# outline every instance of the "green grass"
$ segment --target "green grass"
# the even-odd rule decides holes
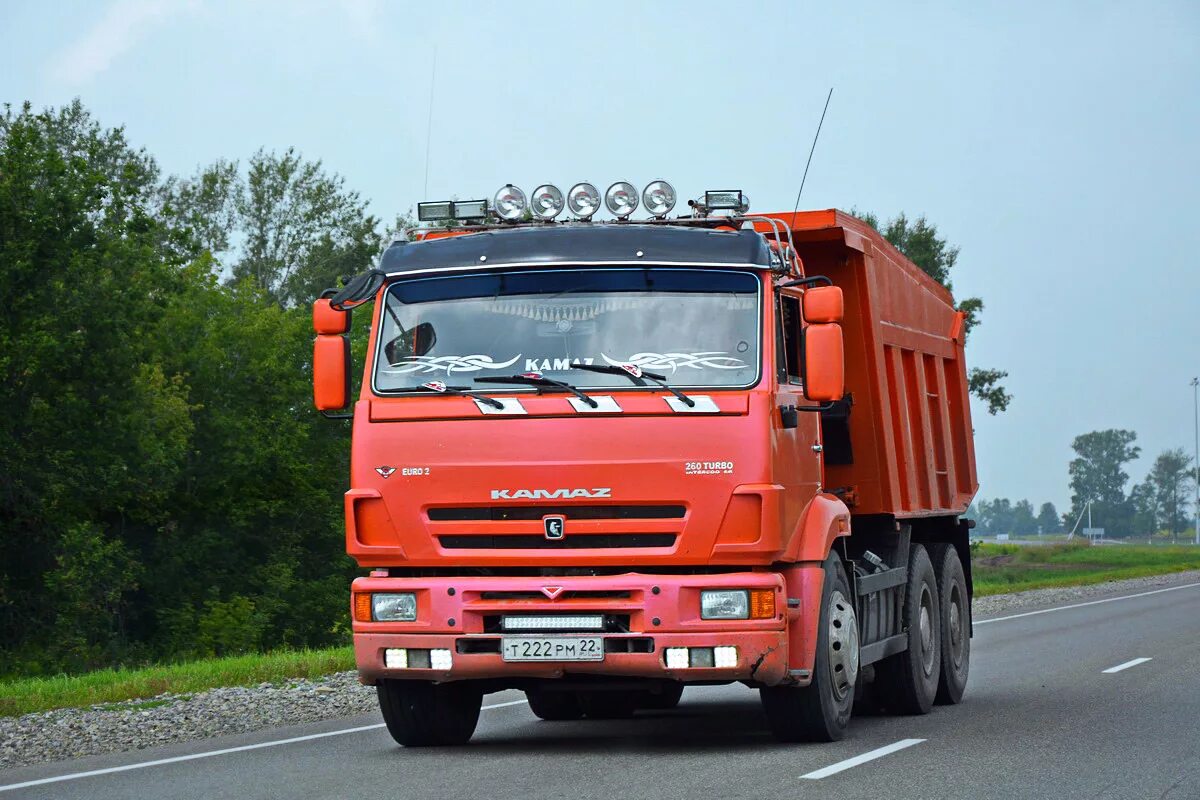
[[[318,650],[285,651],[262,655],[246,655],[132,669],[109,669],[73,676],[26,678],[0,682],[0,716],[11,716],[57,708],[102,705],[109,709],[150,708],[165,701],[145,700],[164,693],[191,693],[222,686],[245,686],[268,682],[274,683],[299,678],[312,678],[354,668],[354,657],[350,646]],[[129,700],[143,700],[129,705]]]
[[[1083,543],[1028,546],[997,544],[982,544],[974,550],[972,562],[975,594],[981,596],[1039,588],[1072,586],[1200,569],[1200,547],[1184,547],[1124,545],[1092,546]]]

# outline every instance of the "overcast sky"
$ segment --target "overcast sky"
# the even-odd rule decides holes
[[[882,216],[926,214],[962,252],[954,280],[957,296],[982,295],[987,307],[968,349],[969,364],[1007,369],[1014,403],[1002,416],[974,409],[981,494],[1068,504],[1067,467],[1074,435],[1110,426],[1134,429],[1144,454],[1131,473],[1140,479],[1156,453],[1169,446],[1192,450],[1192,376],[1200,373],[1200,3],[760,3],[555,3],[212,2],[212,1],[0,2],[0,100],[60,106],[78,95],[105,125],[125,124],[130,140],[154,154],[167,172],[188,173],[217,158],[244,159],[257,149],[294,147],[345,176],[385,220],[424,199],[431,74],[437,52],[427,198],[490,196],[502,183],[553,183],[671,180],[686,198],[709,188],[742,187],[758,211],[791,210],[826,91],[836,88],[801,206],[869,209]]]

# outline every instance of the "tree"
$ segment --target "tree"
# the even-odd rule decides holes
[[[1178,534],[1187,528],[1189,520],[1190,497],[1192,482],[1191,458],[1181,449],[1173,449],[1164,451],[1158,455],[1146,479],[1147,492],[1153,496],[1155,506],[1160,511],[1162,523],[1166,525],[1174,542],[1178,542]]]
[[[379,220],[366,212],[366,203],[357,192],[347,189],[343,177],[327,173],[320,161],[306,161],[291,147],[281,155],[260,150],[251,157],[244,177],[236,162],[218,161],[187,180],[170,179],[163,187],[161,205],[165,212],[191,232],[198,247],[213,254],[217,268],[232,282],[247,279],[285,307],[309,304],[323,289],[338,285],[339,280],[367,269],[380,250]]]
[[[1044,502],[1040,508],[1036,521],[1039,529],[1039,533],[1046,534],[1059,532],[1060,528],[1060,522],[1058,513],[1055,506],[1052,502]]]
[[[1158,502],[1152,481],[1148,477],[1144,481],[1133,486],[1130,493],[1130,502],[1134,513],[1133,522],[1134,534],[1145,534],[1149,540],[1160,530],[1160,519]]]
[[[947,240],[938,235],[937,227],[921,216],[911,221],[903,212],[881,228],[879,218],[872,213],[852,209],[852,214],[881,232],[886,239],[904,255],[948,290],[953,291],[951,272],[958,260],[959,248],[951,246]],[[976,367],[969,370],[968,387],[970,393],[985,403],[989,413],[995,415],[1007,409],[1013,397],[1003,387],[1001,381],[1008,375],[1006,371]],[[979,324],[984,305],[981,298],[971,297],[959,301],[957,308],[964,313],[964,342],[975,325]]]
[[[1014,504],[1013,512],[1012,532],[1019,536],[1025,536],[1035,534],[1037,524],[1032,503],[1023,499]]]
[[[1133,444],[1137,436],[1132,430],[1108,429],[1076,436],[1071,446],[1078,456],[1070,462],[1069,469],[1072,503],[1071,518],[1076,518],[1082,513],[1088,501],[1092,501],[1093,525],[1106,528],[1107,536],[1128,536],[1132,531],[1134,510],[1132,504],[1125,494],[1125,486],[1129,478],[1123,467],[1138,457],[1141,448]]]

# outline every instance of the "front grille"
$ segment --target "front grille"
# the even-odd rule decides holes
[[[679,519],[685,517],[686,509],[683,505],[610,505],[580,504],[572,505],[507,506],[473,507],[437,507],[428,509],[428,520],[433,521],[520,521],[539,520],[546,516],[560,515],[568,519],[578,520],[667,519]]]
[[[622,533],[618,534],[597,534],[571,535],[559,540],[551,540],[540,534],[486,535],[443,535],[438,537],[441,547],[450,550],[540,549],[550,550],[627,548],[661,548],[674,546],[677,534],[667,533]]]

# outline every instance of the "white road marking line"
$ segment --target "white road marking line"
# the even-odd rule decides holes
[[[814,771],[801,776],[802,779],[821,779],[912,746],[927,741],[924,739],[915,738],[911,739],[904,739],[891,744]]]
[[[1107,669],[1101,671],[1106,674],[1116,673],[1152,660],[1150,657],[1139,657]]]
[[[1078,603],[994,618],[974,621],[973,625],[980,625],[1066,610],[1146,596],[1183,589],[1200,587],[1200,582],[1158,589],[1134,594]]]
[[[382,723],[375,724],[247,745],[234,747],[119,766],[63,775],[0,786],[0,792],[90,777],[212,757],[221,755],[267,748],[378,729],[386,726]],[[525,704],[528,700],[517,700],[485,706],[481,710],[493,709]]]

